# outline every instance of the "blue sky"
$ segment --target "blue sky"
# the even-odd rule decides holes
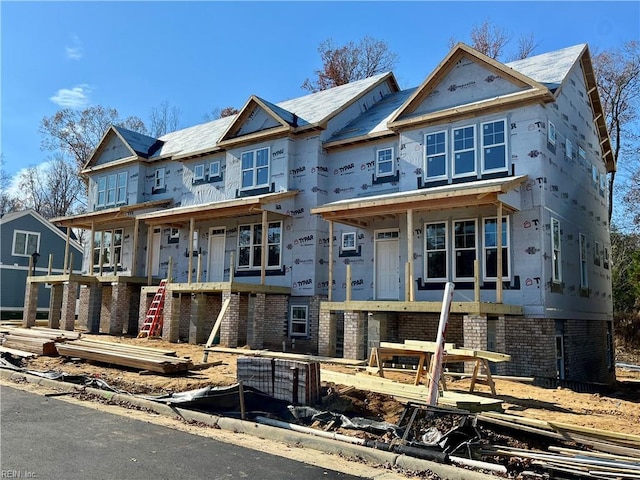
[[[307,93],[299,87],[321,65],[317,49],[320,42],[332,37],[338,45],[368,35],[388,42],[390,49],[399,55],[394,71],[402,89],[419,85],[448,52],[450,38],[467,42],[471,27],[487,19],[511,33],[513,50],[519,35],[533,33],[539,44],[534,54],[587,42],[593,50],[618,46],[626,40],[640,39],[640,2],[630,2],[272,2],[0,2],[1,49],[1,148],[6,172],[13,175],[22,168],[44,162],[52,153],[41,149],[40,121],[64,106],[100,105],[117,108],[123,118],[135,114],[147,122],[151,109],[164,101],[180,109],[180,127],[201,123],[215,107],[233,106],[240,108],[253,93],[275,103]]]

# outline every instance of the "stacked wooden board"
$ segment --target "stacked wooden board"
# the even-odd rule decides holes
[[[2,332],[2,347],[4,348],[22,352],[27,352],[39,355],[50,356],[58,356],[56,344],[69,340],[75,340],[79,338],[81,334],[76,332],[36,327],[30,328],[3,327]]]
[[[187,371],[194,366],[190,359],[176,357],[176,352],[120,343],[115,343],[81,339],[76,341],[57,345],[58,353],[62,356],[89,360],[134,368],[159,373],[175,373]]]

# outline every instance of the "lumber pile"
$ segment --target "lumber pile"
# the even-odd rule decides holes
[[[23,352],[27,352],[38,355],[51,356],[58,356],[56,344],[68,340],[75,340],[80,337],[80,333],[53,329],[36,327],[30,328],[21,328],[9,327],[3,329],[2,338],[2,346],[11,349]]]
[[[193,367],[191,359],[175,357],[176,352],[125,344],[82,339],[67,343],[57,344],[58,353],[62,356],[82,359],[128,367],[146,371],[167,374],[187,371]]]

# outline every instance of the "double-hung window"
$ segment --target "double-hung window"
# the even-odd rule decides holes
[[[580,232],[579,236],[580,264],[580,285],[581,289],[588,289],[588,270],[587,253],[586,236]]]
[[[39,248],[40,234],[36,232],[31,232],[19,230],[15,230],[14,233],[13,242],[12,255],[17,256],[29,256],[35,253],[39,252]]]
[[[598,266],[602,265],[601,264],[601,244],[599,241],[595,241],[594,254],[594,264]]]
[[[106,206],[106,187],[107,177],[103,176],[98,178],[97,184],[98,188],[96,206]]]
[[[117,205],[126,203],[127,199],[127,172],[119,172],[121,173],[103,176],[98,178],[97,183],[97,191],[96,206],[100,207]]]
[[[199,164],[194,167],[194,181],[199,181],[204,179],[204,164]]]
[[[117,175],[109,175],[107,178],[107,205],[114,205],[116,202],[116,195],[117,187],[116,189],[117,179]]]
[[[484,278],[487,280],[497,280],[497,266],[498,236],[497,227],[498,225],[497,218],[485,218],[483,227],[484,229],[484,241],[483,245],[484,251]],[[509,243],[510,238],[508,217],[502,217],[501,236],[502,264],[502,279],[507,281],[510,277],[510,271],[509,267],[510,263],[509,254],[510,250]]]
[[[262,148],[260,149],[244,152],[241,154],[242,172],[242,180],[241,189],[250,189],[268,186],[269,182],[269,148]]]
[[[447,253],[448,239],[447,222],[439,222],[437,223],[425,223],[425,275],[427,281],[446,281],[448,278],[448,257]]]
[[[154,189],[156,190],[161,189],[165,187],[165,169],[166,168],[162,167],[155,170],[154,181]]]
[[[376,155],[376,177],[380,177],[389,176],[394,174],[394,163],[393,148],[386,148],[384,149],[377,150]]]
[[[126,203],[127,199],[126,197],[127,195],[127,172],[122,172],[118,174],[117,184],[116,203],[119,204]]]
[[[239,226],[238,247],[238,268],[243,269],[261,268],[262,248],[262,224],[251,224]],[[276,268],[280,267],[281,255],[281,232],[282,226],[281,222],[270,222],[268,225],[267,240],[267,263],[266,268]]]
[[[559,219],[551,218],[551,228],[552,250],[552,279],[554,283],[561,283],[562,279],[561,260],[561,232]]]
[[[475,125],[453,129],[453,177],[462,177],[472,175],[476,172],[476,160],[475,137]]]
[[[220,161],[215,161],[210,163],[209,174],[209,179],[220,177]]]
[[[556,144],[557,137],[557,133],[555,125],[551,122],[549,122],[548,135],[548,143],[555,146]]]
[[[304,337],[308,336],[308,307],[305,305],[292,305],[290,311],[290,317],[289,332],[290,336],[295,337]]]
[[[426,161],[425,169],[427,180],[433,180],[447,178],[447,135],[446,130],[425,135]]]
[[[482,150],[483,172],[505,171],[507,168],[506,137],[505,133],[506,125],[506,120],[498,120],[500,121],[487,122],[482,124]]]
[[[572,142],[568,139],[566,139],[566,149],[565,153],[566,157],[567,158],[571,160],[573,157],[573,146]]]
[[[476,253],[477,243],[477,221],[473,219],[469,220],[455,221],[453,230],[454,238],[455,274],[455,279],[459,280],[463,279],[470,280],[474,278],[474,262],[477,257]]]

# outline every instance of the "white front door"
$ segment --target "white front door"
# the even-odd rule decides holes
[[[160,257],[161,235],[161,228],[153,228],[152,243],[151,266],[151,272],[152,276],[156,277],[159,275]]]
[[[375,299],[399,300],[399,243],[397,230],[375,231]]]
[[[224,279],[225,244],[226,231],[224,227],[211,227],[209,234],[209,254],[208,256],[209,260],[207,272],[207,280],[210,282],[222,282]]]

